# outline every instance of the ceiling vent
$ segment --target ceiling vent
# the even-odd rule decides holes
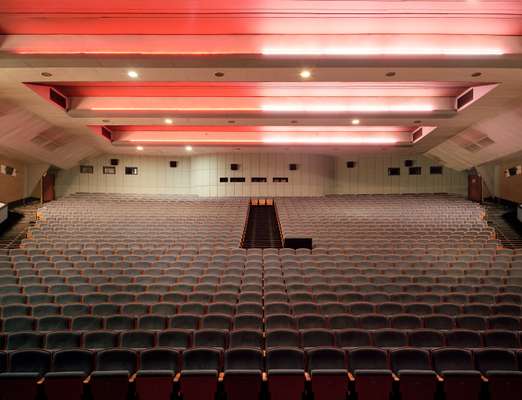
[[[493,145],[495,142],[489,137],[487,136],[478,141],[478,145],[482,147],[483,148]]]
[[[418,128],[417,130],[413,132],[412,137],[412,142],[415,142],[421,138],[423,134],[423,132],[422,128]]]
[[[461,110],[472,102],[473,102],[474,98],[474,93],[473,88],[470,88],[470,89],[466,91],[456,99],[456,108],[457,110]]]
[[[50,90],[49,97],[50,100],[61,108],[66,111],[68,111],[68,98],[52,87]]]
[[[110,141],[112,141],[112,131],[104,126],[101,129],[101,135]]]
[[[472,153],[475,153],[496,143],[488,136],[482,132],[476,130],[472,130],[461,134],[451,139],[453,142],[462,148]]]
[[[481,148],[478,144],[472,143],[466,144],[468,145],[463,146],[464,149],[472,153],[475,153],[481,150]]]
[[[74,138],[68,135],[62,135],[58,133],[47,130],[35,136],[31,139],[31,143],[32,143],[46,150],[47,151],[52,152],[72,142]]]

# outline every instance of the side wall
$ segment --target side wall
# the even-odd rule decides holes
[[[183,194],[205,196],[318,196],[332,194],[436,193],[443,192],[465,194],[467,190],[467,173],[444,168],[443,175],[429,175],[429,167],[436,164],[425,157],[367,156],[334,157],[314,154],[270,153],[228,153],[224,154],[200,155],[185,157],[113,156],[109,155],[85,161],[84,165],[94,165],[94,174],[79,174],[79,167],[61,171],[57,176],[56,191],[58,197],[75,192],[140,193]],[[422,166],[422,176],[409,176],[403,161],[408,158],[415,160],[415,166]],[[118,158],[121,162],[116,168],[116,175],[103,175],[103,166],[108,166],[110,158]],[[245,177],[245,183],[220,183],[220,177]],[[388,177],[388,167],[401,167],[401,177]],[[139,167],[138,176],[125,175],[125,166]],[[267,183],[251,183],[251,177],[267,177]],[[273,183],[273,177],[288,177],[288,183]],[[346,160],[356,161],[356,168],[346,169]],[[179,161],[177,168],[170,168],[169,163],[171,159]],[[234,163],[240,165],[238,170],[233,172],[229,166]],[[297,170],[291,172],[288,166],[292,163],[297,164]]]
[[[335,168],[336,179],[335,192],[339,194],[390,194],[413,193],[452,193],[465,195],[467,191],[467,173],[443,167],[443,175],[430,175],[430,166],[439,165],[424,156],[407,156],[384,155],[380,156],[357,156],[337,158]],[[421,175],[409,175],[409,169],[403,165],[406,159],[414,160],[414,165],[422,168]],[[400,176],[388,176],[388,170],[391,166],[401,168]],[[346,160],[356,161],[356,167],[350,170],[346,167]]]
[[[197,156],[191,158],[191,181],[193,193],[202,196],[319,196],[331,193],[333,189],[333,159],[327,156],[308,154],[272,154],[268,153],[252,154],[237,153],[239,154],[224,154]],[[220,177],[245,177],[245,183],[219,183]],[[266,183],[251,183],[251,177],[263,177],[268,179]],[[273,177],[288,177],[288,183],[273,183]],[[232,163],[239,164],[239,170],[233,172],[230,167]],[[297,170],[289,171],[289,164],[297,164]]]
[[[7,203],[23,199],[25,197],[26,189],[26,165],[22,162],[6,158],[0,154],[0,164],[6,165],[16,168],[17,176],[8,176],[0,173],[0,202]]]
[[[128,193],[167,194],[190,194],[191,190],[190,183],[190,157],[161,157],[106,155],[97,158],[85,161],[83,165],[92,165],[94,169],[94,174],[80,174],[79,166],[60,171],[57,175],[55,183],[55,192],[57,197],[61,197],[67,194],[78,192]],[[119,164],[116,168],[116,175],[103,175],[103,166],[110,166],[110,158],[116,158],[120,160]],[[132,167],[138,167],[138,175],[125,175],[125,166]],[[178,160],[177,168],[170,168],[169,163],[171,159]]]
[[[496,178],[498,182],[497,187],[497,197],[517,203],[522,203],[522,175],[518,175],[510,177],[505,177],[505,169],[514,167],[518,165],[522,165],[522,156],[514,159],[501,162],[496,169]]]

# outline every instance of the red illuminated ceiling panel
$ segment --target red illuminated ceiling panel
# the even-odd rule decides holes
[[[49,92],[49,88],[66,98],[67,110],[71,116],[82,117],[102,115],[106,113],[119,113],[123,115],[140,117],[149,116],[173,116],[177,114],[253,114],[266,115],[289,114],[413,114],[439,112],[451,113],[455,111],[455,99],[471,87],[469,82],[377,82],[369,83],[361,82],[353,83],[331,82],[326,83],[314,82],[283,82],[279,83],[253,82],[222,82],[218,83],[194,82],[139,82],[118,83],[86,82],[57,82],[48,84],[28,83],[29,87],[45,98]],[[487,93],[494,85],[481,84],[481,96]]]
[[[413,139],[413,132],[420,130],[425,135],[431,132],[435,127],[381,126],[309,126],[305,127],[283,126],[265,126],[261,127],[243,126],[228,127],[224,126],[112,126],[104,128],[105,132],[110,132],[110,138],[113,144],[118,145],[177,146],[196,145],[204,146],[213,145],[223,146],[232,145],[254,146],[263,145],[286,145],[290,144],[301,145],[382,145],[411,144]],[[102,128],[98,126],[90,126],[96,133],[100,133]]]
[[[246,0],[209,0],[195,2],[191,0],[126,0],[100,0],[80,1],[46,0],[43,8],[41,0],[1,0],[0,5],[0,32],[17,35],[44,34],[92,35],[97,34],[172,34],[181,35],[202,34],[206,35],[263,34],[300,34],[421,33],[515,35],[522,33],[522,6],[518,0],[490,1],[395,1],[391,0],[361,1],[340,0],[336,1]]]
[[[470,82],[401,82],[397,83],[383,82],[251,82],[56,82],[51,86],[69,97],[266,97],[309,96],[334,97],[345,96],[353,97],[384,96],[408,97],[413,96],[431,96],[436,97],[457,96],[474,84]]]

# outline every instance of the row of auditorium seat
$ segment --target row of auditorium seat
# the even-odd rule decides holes
[[[443,303],[457,304],[463,306],[467,304],[485,304],[493,307],[505,304],[519,305],[520,303],[517,299],[520,294],[519,286],[508,288],[519,293],[509,293],[493,294],[489,291],[480,292],[449,292],[445,294],[434,292],[395,292],[391,293],[374,291],[362,292],[347,292],[339,294],[328,292],[317,293],[301,292],[287,294],[283,292],[269,292],[264,295],[261,291],[257,292],[251,291],[236,293],[230,291],[213,293],[205,292],[170,292],[166,293],[142,291],[143,292],[125,292],[103,293],[90,290],[57,294],[42,293],[29,295],[13,293],[0,295],[0,306],[19,304],[37,305],[42,304],[65,304],[76,303],[93,304],[108,303],[121,304],[127,302],[135,302],[153,303],[157,302],[180,303],[203,303],[207,305],[214,303],[255,303],[259,304],[284,303],[294,306],[300,303],[310,303],[309,309],[319,309],[329,303],[342,304],[347,311],[350,304],[363,302],[370,303],[423,303],[435,305]]]
[[[512,301],[492,305],[485,303],[469,303],[465,304],[451,303],[436,303],[416,302],[412,303],[382,302],[377,303],[365,302],[340,303],[332,302],[318,304],[305,302],[288,303],[284,302],[267,303],[264,307],[259,303],[245,302],[238,303],[220,302],[207,303],[189,302],[135,302],[135,296],[128,297],[122,293],[122,297],[114,298],[114,302],[90,304],[86,302],[62,304],[47,303],[36,305],[15,304],[0,306],[0,317],[5,318],[15,316],[31,316],[38,317],[54,315],[74,316],[85,315],[95,315],[102,316],[118,314],[137,315],[153,314],[168,316],[190,313],[198,315],[213,314],[223,314],[232,316],[246,314],[266,317],[276,314],[289,314],[293,315],[316,314],[327,316],[345,314],[356,316],[367,314],[395,315],[408,314],[422,316],[434,314],[449,315],[455,317],[459,315],[470,315],[493,316],[497,315],[520,316],[522,312],[521,306]]]
[[[306,392],[316,400],[344,400],[350,392],[356,393],[358,400],[375,400],[388,399],[392,393],[404,400],[435,399],[438,390],[442,390],[446,400],[460,399],[477,400],[486,392],[490,400],[519,400],[522,386],[522,353],[496,349],[470,351],[462,349],[438,349],[430,351],[415,349],[401,349],[390,351],[374,348],[361,348],[344,351],[336,349],[315,349],[307,351],[287,348],[270,349],[266,353],[253,349],[234,349],[223,352],[213,349],[190,349],[180,353],[174,350],[160,348],[139,352],[123,349],[106,350],[95,353],[85,350],[63,350],[53,354],[39,350],[23,350],[8,354],[0,353],[0,372],[0,390],[5,400],[34,400],[41,392],[50,400],[80,400],[87,390],[94,400],[124,400],[136,397],[143,400],[168,400],[178,390],[184,400],[213,400],[219,390],[224,392],[229,400],[258,399],[264,387],[272,400],[300,400]]]
[[[468,348],[478,348],[487,347],[521,349],[521,332],[502,330],[479,331],[460,329],[441,331],[427,329],[409,330],[385,329],[376,330],[350,329],[335,331],[320,329],[295,330],[277,329],[265,332],[253,329],[243,329],[230,331],[211,329],[190,330],[172,329],[164,329],[157,331],[133,330],[134,326],[128,327],[123,322],[116,331],[98,330],[77,332],[65,331],[41,332],[25,332],[11,333],[4,336],[0,335],[0,350],[41,349],[56,350],[68,348],[106,349],[116,347],[143,349],[157,347],[166,347],[180,349],[195,347],[207,347],[224,349],[245,347],[260,349],[280,347],[307,348],[329,347],[348,348],[364,347],[397,348],[407,347],[422,348],[440,348],[445,347]]]
[[[178,264],[183,267],[187,265],[227,265],[235,263],[291,266],[291,264],[316,264],[322,267],[337,266],[373,266],[378,265],[391,266],[398,265],[426,267],[439,264],[444,265],[477,266],[486,267],[497,264],[502,267],[512,265],[520,265],[520,254],[513,255],[488,253],[484,254],[460,254],[456,255],[431,253],[425,254],[409,249],[400,254],[379,255],[371,253],[363,254],[360,250],[346,255],[318,254],[277,256],[273,255],[264,256],[253,254],[246,255],[240,254],[227,255],[219,253],[212,255],[178,254],[160,254],[156,255],[138,254],[121,255],[104,253],[115,250],[98,250],[94,249],[72,250],[61,251],[46,251],[47,255],[0,255],[0,262],[16,264],[30,263],[43,266],[51,262],[64,264],[68,262],[99,262],[109,266],[127,263],[139,263],[146,268],[156,263],[174,266]],[[27,249],[27,251],[37,251],[44,252],[44,250]],[[59,254],[48,254],[54,252],[59,252]]]
[[[469,278],[454,282],[436,283],[371,283],[367,281],[333,284],[309,281],[304,281],[286,284],[279,279],[272,281],[263,282],[261,278],[255,277],[234,282],[234,278],[224,279],[219,283],[202,282],[198,283],[170,283],[167,276],[160,278],[151,274],[144,282],[134,283],[128,278],[120,280],[112,277],[111,281],[101,275],[67,277],[56,276],[48,277],[45,283],[35,283],[39,277],[29,276],[20,284],[1,282],[0,295],[34,295],[82,294],[95,293],[108,295],[118,293],[126,293],[135,294],[147,292],[160,294],[175,293],[185,296],[193,302],[198,297],[206,301],[211,301],[221,293],[223,298],[235,295],[236,299],[226,300],[235,302],[242,296],[265,293],[265,297],[282,298],[276,301],[294,302],[299,301],[317,301],[324,302],[341,301],[345,302],[352,295],[361,297],[365,293],[382,293],[383,298],[394,294],[405,293],[412,295],[428,294],[441,297],[456,296],[460,298],[457,302],[474,302],[493,303],[497,302],[496,298],[511,297],[515,298],[520,296],[522,284],[510,284],[503,288],[499,286],[508,282],[500,279],[491,279],[491,282],[482,284],[480,278]],[[131,283],[118,283],[114,281],[126,281]],[[89,278],[92,283],[84,283]]]
[[[508,260],[515,259],[522,254],[522,249],[501,248],[497,246],[484,248],[464,247],[457,247],[453,245],[443,246],[436,244],[420,247],[415,244],[409,245],[403,243],[398,245],[383,243],[375,244],[369,243],[357,246],[347,243],[341,247],[316,247],[312,249],[304,248],[293,249],[289,248],[251,248],[247,249],[235,247],[183,246],[171,245],[168,240],[164,243],[151,243],[138,240],[132,243],[120,241],[112,242],[108,245],[89,241],[74,241],[66,240],[54,248],[43,248],[26,246],[14,249],[0,249],[0,256],[4,257],[33,256],[41,255],[52,256],[71,256],[80,254],[109,256],[114,255],[145,257],[153,256],[154,261],[157,257],[172,257],[176,260],[178,255],[209,256],[227,259],[238,255],[249,258],[260,259],[278,257],[282,259],[297,260],[310,258],[314,259],[322,256],[346,256],[347,260],[352,257],[356,260],[399,261],[410,256],[470,256],[474,258],[484,256],[485,260],[498,258],[502,260]]]
[[[169,317],[155,314],[142,316],[137,319],[137,326],[142,329],[160,330],[168,328],[191,329],[256,329],[269,331],[275,329],[339,329],[356,328],[373,330],[389,328],[406,330],[424,328],[429,329],[448,330],[457,328],[481,330],[494,329],[502,329],[514,331],[522,330],[522,317],[502,316],[485,317],[477,315],[464,315],[455,317],[439,314],[428,315],[419,317],[411,314],[404,314],[393,316],[377,314],[365,314],[358,316],[347,314],[340,314],[327,317],[319,314],[307,314],[296,316],[285,314],[268,315],[265,319],[258,315],[242,314],[234,317],[222,314],[209,314],[205,315],[187,314],[180,314]],[[74,331],[109,329],[125,329],[120,327],[111,328],[113,323],[117,326],[124,326],[125,317],[130,330],[133,325],[136,317],[127,315],[101,316],[84,315],[73,317],[58,316],[54,315],[45,317],[37,318],[26,316],[14,316],[0,320],[0,332],[7,332],[65,330],[70,329]]]

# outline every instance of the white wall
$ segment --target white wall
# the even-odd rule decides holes
[[[443,167],[443,175],[430,175],[429,168],[438,164],[424,156],[414,156],[380,155],[359,157],[355,156],[343,157],[337,157],[335,165],[335,193],[340,194],[390,194],[413,193],[452,193],[463,194],[467,193],[467,174]],[[408,175],[408,168],[403,166],[406,159],[414,160],[414,166],[422,166],[422,176]],[[401,167],[401,176],[388,176],[388,167]],[[352,169],[347,168],[345,162],[349,160],[356,162],[356,167]]]
[[[190,194],[190,157],[161,157],[105,155],[91,160],[86,160],[81,164],[94,166],[94,174],[79,174],[79,166],[66,170],[60,171],[56,177],[55,189],[57,197],[76,192],[136,193],[161,194]],[[116,169],[116,175],[103,175],[103,166],[110,166],[110,158],[118,158],[120,162]],[[125,166],[138,167],[138,176],[125,175]],[[170,168],[169,163],[171,159],[178,160],[177,168]]]
[[[333,159],[327,156],[307,154],[278,154],[262,153],[258,154],[238,153],[197,156],[191,158],[191,181],[193,193],[202,196],[320,196],[331,192],[333,188]],[[246,177],[245,183],[219,183],[219,177]],[[272,183],[272,177],[288,177],[289,183]],[[251,177],[267,177],[267,183],[251,183]],[[239,170],[231,172],[230,167],[232,163],[239,164]],[[291,172],[288,166],[292,163],[297,164],[297,170]]]
[[[429,166],[436,164],[423,156],[412,157],[384,156],[338,157],[310,154],[276,153],[227,153],[210,155],[195,155],[191,157],[106,156],[84,161],[83,165],[94,165],[94,174],[79,174],[79,167],[62,171],[58,174],[56,182],[56,192],[59,197],[69,193],[82,192],[189,194],[204,196],[317,196],[332,194],[411,193],[433,193],[444,192],[465,194],[467,190],[467,174],[444,168],[443,176],[429,175]],[[415,165],[423,167],[422,176],[409,176],[403,161],[408,158],[416,160]],[[109,165],[110,158],[121,159],[115,175],[103,175],[102,168]],[[245,183],[219,183],[219,177],[246,177]],[[123,173],[126,166],[139,167],[139,176],[128,176]],[[388,167],[401,167],[401,177],[388,177]],[[289,177],[289,183],[272,183],[272,177]],[[251,177],[267,177],[267,183],[251,183]],[[356,169],[346,169],[346,163],[349,159],[357,162]],[[170,159],[178,160],[178,168],[169,168]],[[290,171],[287,166],[291,163],[297,164],[297,171]],[[231,171],[230,167],[232,163],[239,164],[239,171]]]

